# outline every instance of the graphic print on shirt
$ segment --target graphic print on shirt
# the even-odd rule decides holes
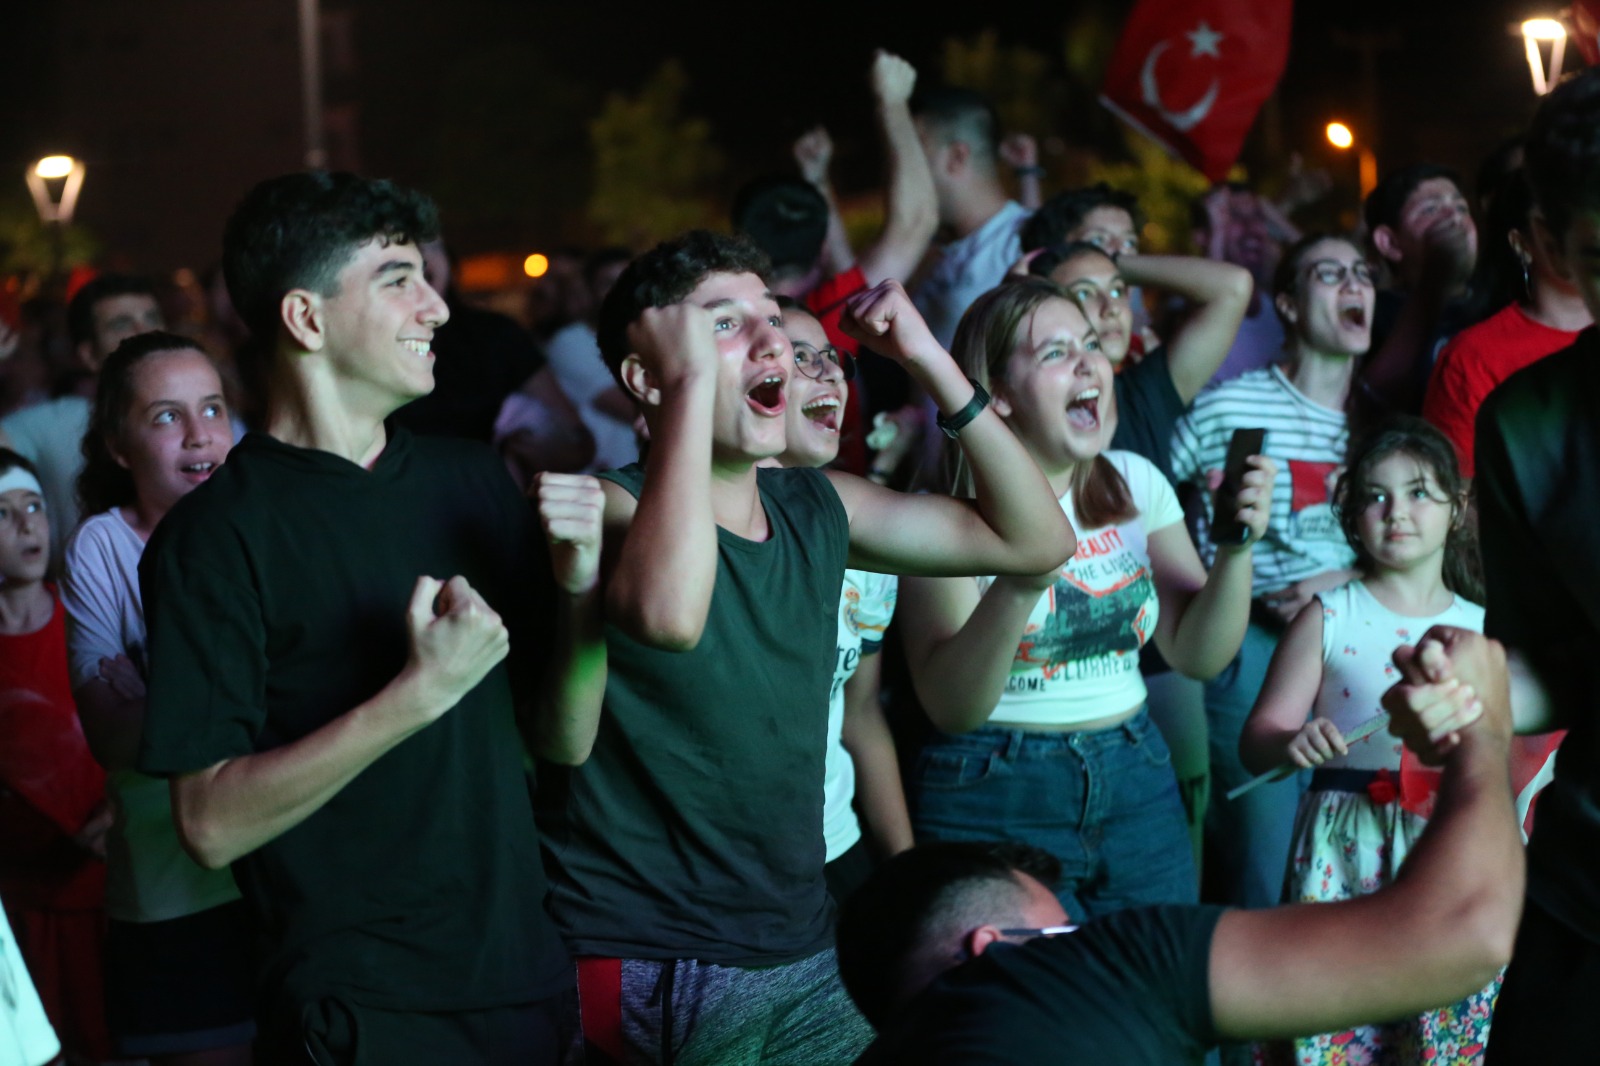
[[[1047,594],[1047,613],[1042,623],[1028,624],[1012,665],[1006,692],[1034,691],[1053,679],[1070,681],[1092,676],[1105,676],[1137,669],[1139,649],[1152,635],[1146,606],[1155,596],[1149,568],[1125,545],[1121,530],[1113,527],[1080,539],[1077,551]]]
[[[1290,459],[1287,463],[1291,479],[1292,493],[1287,535],[1291,541],[1322,540],[1342,540],[1343,536],[1332,503],[1335,485],[1342,470],[1341,464]]]

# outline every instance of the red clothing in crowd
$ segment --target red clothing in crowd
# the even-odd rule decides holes
[[[0,636],[0,893],[25,961],[48,1015],[69,1055],[105,1060],[111,1053],[104,1012],[102,966],[106,865],[73,840],[104,799],[104,773],[89,752],[72,699],[67,661],[64,612],[58,596],[50,622],[33,633]]]
[[[1464,475],[1474,477],[1473,435],[1477,411],[1490,392],[1510,375],[1544,357],[1572,345],[1578,333],[1554,329],[1530,318],[1515,302],[1481,322],[1460,332],[1442,349],[1431,376],[1421,412],[1424,418],[1443,432],[1455,445]]]
[[[818,318],[832,345],[858,355],[858,344],[840,330],[839,325],[846,299],[869,287],[859,266],[852,266],[849,270],[825,279],[805,297],[804,304]],[[835,467],[859,475],[867,473],[867,453],[862,423],[862,393],[859,375],[850,388],[840,425],[840,448]]]

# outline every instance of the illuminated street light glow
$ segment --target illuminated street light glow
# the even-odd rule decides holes
[[[1342,150],[1350,148],[1354,143],[1354,135],[1348,126],[1340,122],[1329,122],[1326,128],[1326,135],[1328,140],[1333,146]]]
[[[1545,95],[1559,81],[1562,72],[1567,34],[1565,26],[1557,19],[1540,17],[1526,20],[1520,24],[1520,33],[1523,38],[1533,86],[1537,95]],[[1550,46],[1550,62],[1547,70],[1540,46],[1547,42]]]
[[[531,278],[539,278],[546,274],[549,268],[549,258],[541,253],[535,253],[528,256],[525,260],[523,266],[525,274]]]
[[[57,154],[44,157],[38,160],[26,171],[25,178],[41,222],[67,224],[71,222],[82,186],[86,169],[83,163],[68,155]],[[61,183],[53,187],[48,183]]]
[[[1524,37],[1540,41],[1552,41],[1566,38],[1566,31],[1562,23],[1555,19],[1542,17],[1525,20],[1521,25],[1521,32]]]
[[[51,155],[38,160],[34,167],[34,173],[41,179],[58,179],[67,177],[73,170],[77,162],[69,155]]]

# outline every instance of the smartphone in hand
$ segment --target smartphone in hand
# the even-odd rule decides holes
[[[1262,454],[1266,432],[1264,428],[1238,428],[1232,435],[1226,457],[1222,482],[1216,491],[1214,501],[1213,520],[1210,531],[1212,541],[1219,546],[1239,546],[1249,538],[1249,528],[1235,519],[1238,508],[1237,496],[1242,487],[1242,479],[1249,469],[1247,461],[1250,456]]]

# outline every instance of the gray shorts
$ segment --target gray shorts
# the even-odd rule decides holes
[[[579,959],[580,1036],[566,1061],[573,1066],[633,1066],[647,1063],[662,1066],[820,1066],[853,1062],[873,1038],[873,1030],[851,1002],[839,978],[834,950],[830,949],[794,963],[766,968],[729,967],[693,961]]]

